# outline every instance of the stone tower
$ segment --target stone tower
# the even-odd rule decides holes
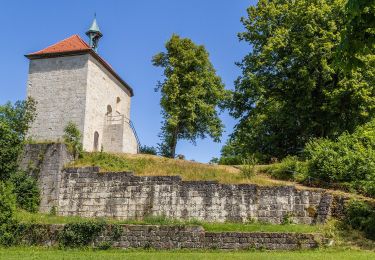
[[[27,95],[37,100],[37,116],[29,132],[29,136],[36,141],[62,141],[63,131],[70,120],[77,125],[82,134],[84,151],[97,151],[102,149],[109,152],[116,152],[137,153],[140,145],[134,128],[130,119],[130,107],[133,90],[96,51],[101,34],[95,18],[93,24],[86,34],[90,37],[90,45],[83,40],[77,34],[39,51],[24,56],[30,60],[29,69]]]

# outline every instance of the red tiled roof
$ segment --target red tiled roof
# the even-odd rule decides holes
[[[72,36],[59,42],[39,51],[32,53],[31,53],[26,56],[36,55],[47,54],[60,53],[69,52],[82,51],[91,49],[89,45],[79,36],[77,35],[72,35]]]
[[[76,55],[84,54],[89,53],[97,60],[117,79],[130,91],[131,96],[133,96],[133,89],[114,71],[110,64],[109,64],[94,51],[79,35],[73,35],[70,37],[65,39],[42,50],[25,55],[27,58],[32,59],[49,58],[61,56]]]

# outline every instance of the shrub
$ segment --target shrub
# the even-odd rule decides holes
[[[19,171],[11,176],[10,179],[12,183],[14,188],[14,192],[16,196],[17,206],[28,211],[32,212],[36,212],[38,209],[40,201],[40,193],[37,182],[33,177],[29,176],[23,171]]]
[[[63,137],[68,149],[73,155],[75,159],[82,157],[83,149],[81,138],[82,136],[79,129],[78,128],[73,122],[69,122],[65,128],[64,129],[64,135]]]
[[[257,158],[253,155],[252,155],[242,161],[242,165],[240,169],[242,174],[247,178],[249,178],[253,177],[256,173],[256,168],[255,168],[258,161]]]
[[[249,160],[249,158],[253,158],[257,160],[257,163],[261,162],[265,162],[267,161],[265,156],[259,153],[250,153],[239,155],[233,153],[235,152],[229,153],[223,153],[223,151],[222,150],[222,155],[219,159],[218,165],[239,165],[243,164],[244,160]],[[226,147],[222,149],[227,151],[230,149],[227,147]],[[237,149],[232,147],[231,149]]]
[[[0,121],[0,180],[7,180],[13,172],[14,173],[18,168],[18,161],[14,158],[18,158],[22,150],[22,140],[19,139],[17,133],[13,131],[9,126]]]
[[[375,196],[375,120],[369,123],[357,128],[353,134],[345,133],[340,136],[334,141],[326,139],[319,139],[311,141],[305,146],[305,155],[308,160],[308,170],[310,176],[318,180],[328,183],[348,183],[347,185],[369,196]]]
[[[146,154],[157,155],[157,149],[155,147],[151,146],[144,145],[140,147],[140,153],[142,154]]]
[[[117,224],[113,224],[109,227],[111,227],[111,236],[113,240],[118,240],[121,236],[123,232],[123,230],[121,226],[122,225]]]
[[[241,165],[243,160],[243,158],[239,156],[224,156],[220,157],[218,164],[223,165]]]
[[[176,155],[176,158],[180,160],[185,160],[185,155],[181,154],[177,154],[179,155]]]
[[[292,212],[288,212],[283,216],[282,223],[280,224],[285,225],[293,224],[294,223],[293,219],[294,215]]]
[[[6,183],[2,181],[0,181],[0,225],[6,224],[13,220],[16,204],[16,200],[15,196],[13,192],[13,187],[10,183]]]
[[[307,167],[306,162],[299,161],[297,156],[288,156],[285,158],[279,163],[271,165],[267,170],[274,178],[285,180],[292,180],[303,181],[307,174]]]
[[[33,121],[36,114],[35,109],[36,102],[30,98],[25,101],[17,101],[13,106],[10,102],[4,105],[0,105],[0,180],[7,180],[10,176],[18,170],[18,162],[17,160],[22,152],[26,134],[32,121]]]
[[[364,232],[367,238],[375,240],[375,208],[364,202],[360,201],[351,201],[346,205],[345,216],[345,220],[344,218],[345,223],[351,227],[351,228],[359,230]]]
[[[13,242],[14,238],[12,229],[16,222],[14,216],[16,205],[16,199],[13,193],[13,188],[11,184],[0,181],[0,245],[10,246]]]
[[[63,247],[81,247],[88,246],[103,230],[105,226],[105,222],[100,222],[88,221],[86,222],[74,223],[70,223],[65,225],[63,230],[59,233],[58,237],[59,245]]]
[[[100,250],[107,250],[111,248],[112,247],[112,243],[108,241],[104,241],[102,242],[96,247]]]
[[[218,164],[219,162],[219,158],[215,157],[213,157],[209,162],[209,164]]]

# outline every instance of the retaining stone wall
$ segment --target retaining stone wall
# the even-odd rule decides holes
[[[194,219],[217,222],[258,220],[263,222],[280,223],[287,220],[291,220],[295,223],[301,223],[310,224],[323,222],[331,215],[332,195],[321,191],[313,190],[298,190],[293,186],[261,186],[245,184],[235,185],[220,184],[212,181],[182,181],[179,176],[150,176],[146,177],[136,176],[129,172],[99,173],[99,167],[88,167],[84,168],[71,168],[63,170],[60,186],[58,213],[62,215],[77,215],[87,217],[113,217],[119,219],[141,219],[146,216],[163,216],[176,219]]]
[[[324,238],[319,234],[279,233],[273,233],[253,232],[249,233],[231,232],[219,232],[221,233],[206,232],[201,226],[168,226],[146,225],[120,225],[120,236],[114,238],[111,229],[111,225],[107,225],[104,230],[92,243],[92,247],[97,247],[104,243],[109,244],[115,248],[145,248],[168,249],[180,249],[184,248],[191,249],[250,249],[289,250],[314,248],[319,247],[320,243],[324,242]],[[28,232],[23,238],[23,244],[41,245],[45,245],[49,246],[58,244],[57,238],[59,233],[64,227],[64,225],[39,225],[38,232]]]
[[[39,188],[41,193],[40,211],[46,213],[50,212],[51,208],[58,206],[58,199],[61,176],[61,173],[66,163],[70,162],[73,158],[71,154],[67,150],[65,145],[60,143],[51,143],[47,144],[27,144],[20,160],[20,165],[21,169],[25,170],[38,179]]]

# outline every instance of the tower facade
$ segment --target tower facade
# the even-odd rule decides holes
[[[65,126],[70,122],[75,122],[82,134],[82,140],[84,151],[99,151],[137,153],[139,148],[138,138],[130,118],[130,108],[133,89],[113,70],[111,66],[98,55],[96,51],[98,39],[93,36],[92,45],[87,44],[77,34],[37,52],[25,55],[30,61],[28,78],[27,95],[31,97],[37,101],[37,116],[28,133],[31,138],[37,141],[62,141]]]

